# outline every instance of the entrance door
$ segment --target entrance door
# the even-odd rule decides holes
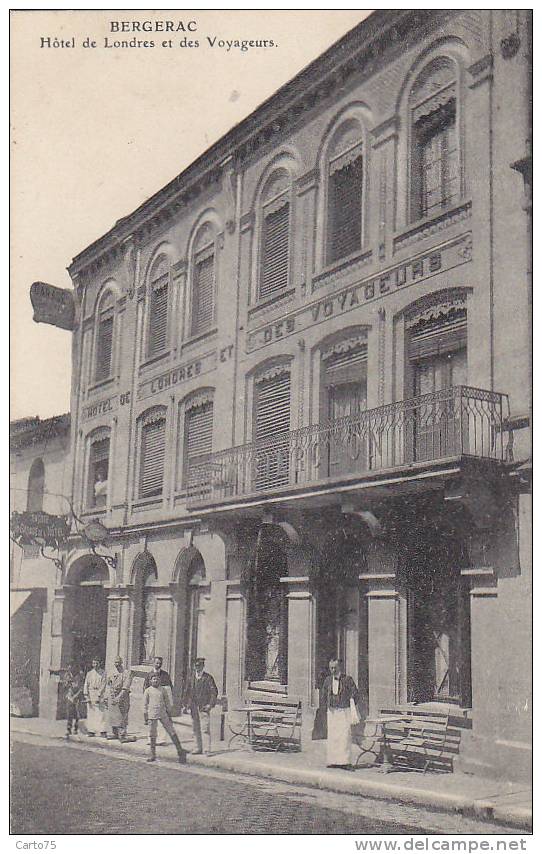
[[[470,649],[468,610],[469,605],[467,592],[463,589],[459,566],[434,551],[426,555],[418,554],[410,566],[408,597],[408,687],[409,701],[421,702],[442,701],[468,705],[470,701],[467,675],[469,671]]]
[[[426,400],[417,407],[415,426],[415,460],[419,461],[440,458],[460,453],[462,447],[461,436],[462,424],[461,413],[450,396],[443,400]],[[434,393],[456,386],[466,384],[467,376],[467,352],[465,348],[456,351],[430,357],[414,364],[414,392],[416,396]]]
[[[82,582],[75,592],[75,608],[76,620],[74,629],[73,657],[86,671],[92,667],[92,659],[96,658],[105,663],[106,651],[108,599],[108,590],[98,583],[94,582]]]

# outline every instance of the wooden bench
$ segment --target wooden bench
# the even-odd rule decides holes
[[[459,753],[461,730],[452,724],[449,713],[404,708],[400,710],[388,709],[381,709],[382,716],[400,715],[402,720],[393,720],[385,724],[386,749],[394,765],[407,767],[425,772],[430,768],[440,771],[453,771],[453,760]]]
[[[271,750],[278,751],[282,750],[297,751],[301,750],[301,728],[302,718],[301,701],[277,697],[272,700],[268,700],[249,698],[248,703],[248,740],[253,750]]]

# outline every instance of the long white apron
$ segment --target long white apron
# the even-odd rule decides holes
[[[108,730],[105,705],[103,702],[97,703],[88,702],[87,707],[87,727],[90,732],[100,733]]]
[[[351,747],[352,743],[351,732],[351,721],[352,721],[350,708],[328,708],[327,713],[327,724],[328,728],[327,747],[327,765],[347,765],[351,763]]]

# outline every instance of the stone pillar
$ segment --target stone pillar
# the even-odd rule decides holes
[[[59,695],[58,688],[61,670],[69,661],[71,657],[73,638],[71,631],[72,624],[71,601],[70,592],[73,588],[65,587],[54,590],[51,612],[51,632],[50,655],[47,677],[42,684],[40,702],[40,715],[52,719],[57,719],[62,711],[59,702]]]
[[[170,589],[162,590],[156,592],[156,622],[155,653],[163,658],[163,667],[170,672],[173,652],[174,634],[174,613],[175,609],[173,596]]]
[[[301,698],[304,704],[312,705],[313,682],[314,636],[314,617],[313,596],[309,586],[309,576],[293,577],[281,578],[281,582],[288,585],[287,597],[288,601],[288,694]]]
[[[405,700],[406,668],[406,610],[404,600],[396,590],[396,575],[398,556],[394,549],[388,544],[380,541],[373,541],[367,553],[367,561],[369,572],[362,574],[360,578],[364,585],[368,605],[367,609],[369,708],[371,714],[378,712],[382,708],[392,706]]]
[[[229,705],[234,706],[241,701],[244,689],[244,668],[246,633],[245,629],[246,623],[246,602],[238,580],[227,582],[226,589],[225,636],[226,640],[225,659],[225,685]]]

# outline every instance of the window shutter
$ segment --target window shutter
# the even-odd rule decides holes
[[[290,373],[284,371],[279,374],[260,381],[257,385],[255,436],[257,445],[255,456],[256,467],[255,474],[255,485],[257,489],[269,489],[285,485],[289,482],[289,448],[288,433],[290,426]]]
[[[363,172],[363,159],[360,153],[355,159],[338,168],[330,167],[329,184],[329,262],[334,262],[361,249],[361,228],[362,206]]]
[[[164,469],[165,445],[165,427],[166,421],[164,416],[158,416],[155,420],[151,420],[147,423],[143,423],[141,447],[141,463],[140,486],[139,494],[141,498],[156,496],[162,494]]]
[[[109,457],[109,451],[110,441],[108,437],[100,440],[93,442],[91,446],[91,459],[93,464],[106,461]]]
[[[149,357],[158,353],[166,347],[167,339],[168,299],[168,275],[166,274],[152,284],[149,338]]]
[[[196,457],[209,454],[212,450],[213,406],[212,402],[210,402],[189,411],[187,418],[187,440],[186,445],[187,455],[190,460]]]
[[[325,360],[324,383],[327,385],[337,385],[350,382],[360,382],[366,379],[367,369],[367,344],[359,344],[359,345],[344,352],[339,352],[333,353]]]
[[[213,417],[213,402],[209,401],[187,411],[185,426],[185,453],[187,477],[187,481],[191,483],[191,472],[193,468],[205,463],[212,451]]]
[[[290,428],[290,372],[284,372],[277,376],[263,381],[257,385],[256,432],[256,441],[259,442],[267,440],[288,432]]]
[[[210,254],[207,258],[196,260],[194,274],[193,304],[192,325],[192,334],[196,335],[204,330],[212,324],[214,317],[214,254]]]
[[[287,287],[288,283],[289,249],[289,202],[285,201],[279,208],[264,215],[263,230],[263,239],[261,265],[260,298],[270,297]]]
[[[413,198],[418,197],[419,208],[418,215],[422,217],[438,211],[459,197],[459,167],[455,125],[455,100],[451,99],[436,107],[433,112],[422,116],[416,123],[414,136],[416,149],[413,153]]]
[[[410,329],[409,352],[409,359],[413,361],[443,353],[451,352],[465,348],[467,344],[467,314],[466,309],[452,309],[447,313],[427,321],[421,321]]]
[[[98,381],[106,379],[111,375],[112,361],[113,327],[114,321],[113,315],[111,314],[101,318],[99,322],[97,341],[97,348],[95,378]]]

